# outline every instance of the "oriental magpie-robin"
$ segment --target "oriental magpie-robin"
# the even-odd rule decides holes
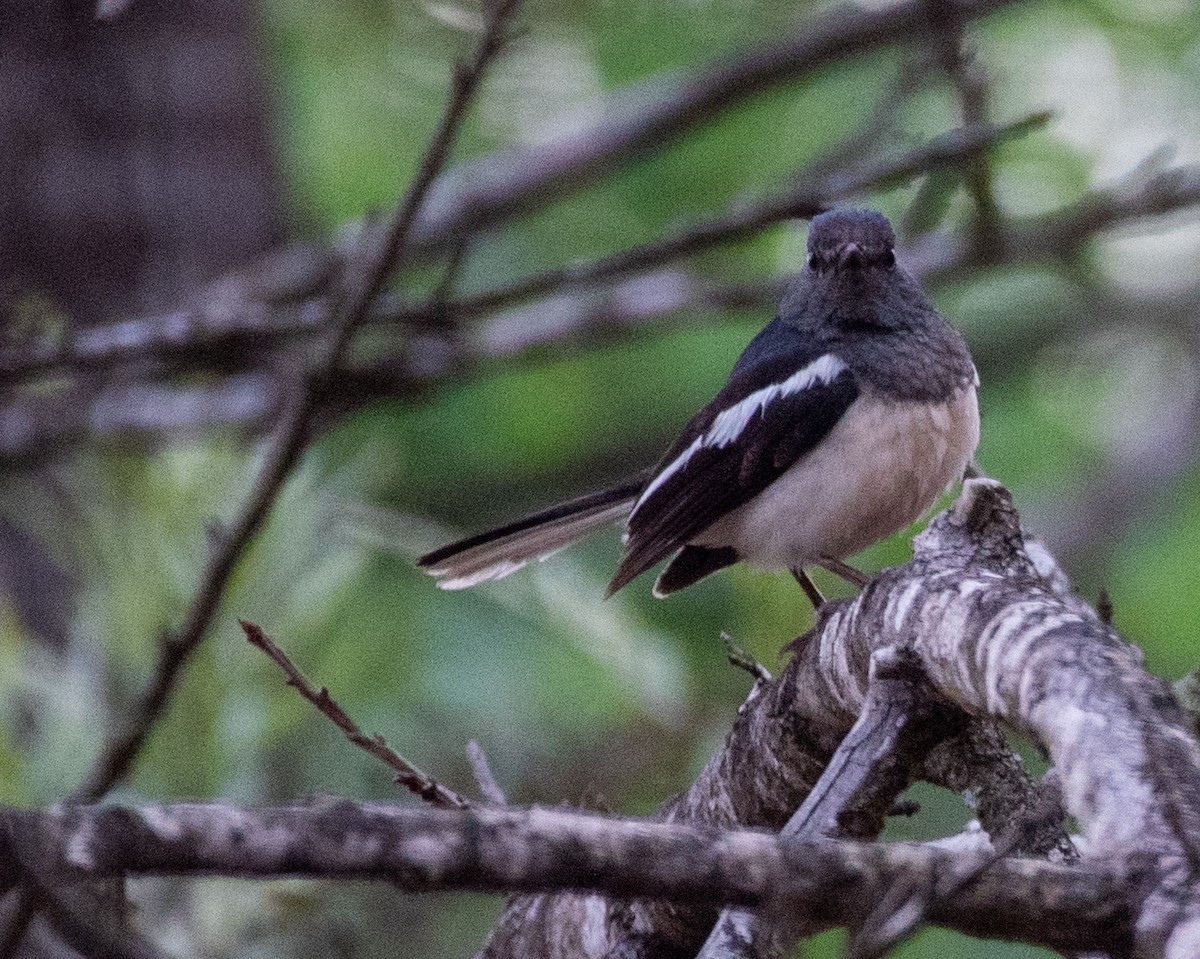
[[[977,374],[964,340],[936,311],[914,278],[895,263],[893,230],[884,215],[868,210],[838,210],[815,216],[809,232],[807,266],[783,297],[777,316],[747,346],[718,395],[694,417],[657,466],[621,486],[575,499],[511,524],[437,549],[418,561],[448,590],[510,575],[532,558],[543,558],[601,526],[620,520],[626,525],[624,555],[609,586],[610,594],[670,556],[653,590],[660,598],[740,560],[769,569],[790,569],[808,589],[804,566],[822,565],[845,573],[844,559],[917,520],[964,472],[978,444]]]

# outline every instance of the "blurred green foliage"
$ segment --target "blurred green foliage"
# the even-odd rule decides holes
[[[388,403],[358,414],[311,450],[237,576],[215,631],[192,666],[127,791],[156,798],[227,796],[241,802],[283,801],[321,791],[357,798],[396,799],[387,771],[343,742],[240,637],[236,617],[257,621],[362,723],[454,788],[473,792],[464,744],[477,738],[514,803],[584,803],[642,813],[685,786],[727,730],[749,681],[727,665],[718,634],[724,629],[773,670],[782,645],[808,627],[811,613],[790,579],[738,568],[658,604],[641,581],[607,603],[600,598],[620,548],[615,532],[505,581],[460,594],[439,593],[410,560],[439,542],[608,481],[653,460],[720,383],[740,349],[769,315],[707,315],[587,352],[491,366],[415,405]],[[86,454],[54,466],[54,484],[30,477],[7,483],[0,507],[81,567],[85,587],[67,653],[55,656],[27,641],[11,612],[0,619],[0,683],[8,721],[0,725],[0,786],[3,802],[52,802],[76,784],[118,705],[142,684],[156,653],[155,636],[180,618],[206,552],[207,526],[230,516],[253,475],[257,455],[236,437],[221,436],[148,454]],[[1083,312],[1087,290],[1120,293],[1149,315],[1157,296],[1136,284],[1141,270],[1186,271],[1200,264],[1200,229],[1176,220],[1169,248],[1133,231],[1094,243],[1075,264],[991,269],[934,290],[938,306],[967,332],[980,360],[984,430],[979,460],[1035,516],[1051,516],[1130,447],[1129,432],[1155,429],[1196,392],[1194,362],[1171,332]],[[992,79],[997,119],[1048,106],[1057,112],[1048,130],[1002,148],[995,163],[998,199],[1005,212],[1032,214],[1064,206],[1168,141],[1191,161],[1200,142],[1200,22],[1192,2],[1063,0],[1016,6],[975,29],[976,48]],[[296,235],[329,236],[347,221],[396,202],[442,106],[450,62],[467,47],[473,8],[435,2],[267,0],[260,19],[275,97],[280,158],[289,184]],[[472,247],[461,277],[464,291],[654,238],[783,184],[858,126],[909,67],[894,50],[871,55],[735,110],[684,141]],[[491,78],[459,149],[461,159],[552,135],[595,116],[597,97],[672,69],[689,70],[803,24],[816,8],[780,0],[530,1],[521,40]],[[465,955],[479,943],[500,903],[485,896],[406,897],[379,888],[142,882],[143,918],[178,955]],[[1096,533],[1069,560],[1085,596],[1107,586],[1121,627],[1171,677],[1198,665],[1200,485],[1195,467],[1127,507],[1129,523],[1093,516]],[[706,275],[731,281],[786,274],[801,262],[804,226],[782,226],[695,262]],[[935,74],[899,109],[893,143],[912,143],[955,125],[954,94]],[[923,790],[923,815],[894,829],[914,839],[948,833],[971,816],[960,798]],[[1042,952],[924,932],[899,955],[1019,957]],[[868,570],[906,560],[909,535],[878,545],[857,561]],[[900,220],[916,191],[913,185],[866,200]],[[945,203],[943,226],[965,223],[972,207],[960,188]],[[63,529],[59,486],[86,507]],[[836,956],[841,938],[826,935],[807,954]],[[1196,284],[1192,273],[1168,292],[1183,298]]]

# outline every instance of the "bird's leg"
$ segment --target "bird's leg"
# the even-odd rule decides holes
[[[816,564],[861,589],[866,586],[870,578],[852,566],[841,561],[828,557],[821,557]]]
[[[812,604],[815,610],[820,610],[826,601],[824,597],[802,567],[795,567],[790,569],[797,582]]]

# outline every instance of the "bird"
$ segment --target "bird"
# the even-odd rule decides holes
[[[790,570],[816,606],[823,602],[805,569],[821,565],[861,585],[867,580],[844,560],[920,519],[965,474],[979,442],[978,375],[965,340],[934,307],[916,279],[896,262],[894,232],[885,215],[867,209],[832,209],[811,219],[805,266],[787,288],[774,318],[752,339],[733,366],[726,385],[690,421],[657,465],[614,487],[573,499],[509,524],[438,548],[417,561],[445,589],[459,589],[510,575],[534,558],[543,559],[603,526],[624,522],[623,554],[607,589],[610,596],[667,559],[652,592],[662,598],[740,561],[768,570]]]

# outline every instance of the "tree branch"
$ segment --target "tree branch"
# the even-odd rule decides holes
[[[494,314],[467,336],[452,336],[433,329],[402,343],[395,356],[363,366],[345,368],[324,388],[325,423],[366,403],[386,397],[409,399],[422,395],[430,385],[472,373],[481,363],[547,349],[571,351],[624,337],[677,316],[687,315],[689,324],[727,308],[771,308],[784,284],[783,278],[723,286],[674,269],[629,278],[598,289],[565,292],[519,310]],[[100,437],[157,439],[164,434],[223,425],[258,426],[277,414],[288,375],[257,372],[202,386],[124,384],[107,387],[92,400],[72,394],[57,402],[43,395],[0,409],[0,461],[12,466],[35,462],[75,443]],[[1155,173],[1096,193],[1063,210],[1003,224],[998,251],[986,263],[1063,262],[1100,231],[1200,203],[1200,167],[1183,167]],[[906,264],[926,286],[934,287],[986,264],[965,238],[935,234],[903,253]],[[145,335],[147,350],[154,344],[156,320],[146,320],[129,334],[128,349],[137,351],[138,336]],[[98,362],[125,362],[121,338],[115,330],[106,340],[115,351],[95,353]],[[391,306],[377,321],[392,322],[419,315],[422,308]],[[193,357],[198,363],[209,353],[201,340]],[[313,300],[311,316],[325,316],[325,306]],[[1044,338],[1056,328],[1049,322],[1035,334]],[[452,314],[458,307],[451,299],[444,308]],[[152,404],[141,402],[150,393],[158,398]],[[279,338],[294,334],[280,327]]]
[[[385,764],[396,773],[394,781],[432,805],[443,808],[468,808],[471,803],[396,753],[379,733],[369,738],[333,698],[325,687],[315,689],[282,650],[256,625],[245,620],[239,620],[241,627],[251,645],[259,649],[280,668],[287,678],[287,683],[343,732],[349,742]]]
[[[1189,723],[1163,683],[1142,671],[1139,654],[1079,600],[1063,593],[1053,567],[1040,571],[1023,547],[1019,524],[1006,492],[991,480],[972,480],[957,503],[916,540],[913,563],[878,575],[854,601],[834,606],[820,627],[799,642],[796,656],[774,682],[758,684],[729,737],[688,791],[661,811],[666,819],[708,825],[737,822],[778,827],[818,779],[816,775],[862,708],[872,651],[885,646],[911,645],[937,694],[976,717],[992,717],[1029,733],[1047,749],[1060,775],[1066,808],[1083,826],[1089,861],[1109,865],[1138,882],[1135,936],[1141,956],[1180,959],[1191,954],[1193,887],[1187,870],[1200,818],[1200,749],[1188,734]],[[518,899],[504,914],[483,956],[566,956],[587,915],[603,914],[613,937],[589,956],[620,946],[626,955],[645,956],[664,948],[690,949],[696,929],[712,921],[703,910],[596,901],[580,895]],[[1039,802],[1018,779],[1012,801],[1022,803],[1021,818],[987,811],[993,836],[1003,836]],[[1058,814],[1040,817],[1038,847],[1053,851],[1060,835]],[[965,788],[963,777],[971,766],[949,771],[957,788]],[[928,885],[931,914],[940,899]]]
[[[476,232],[518,215],[526,215],[569,194],[586,188],[618,167],[675,141],[710,119],[780,85],[797,81],[849,56],[920,39],[928,27],[921,0],[905,0],[881,10],[839,9],[814,19],[789,38],[666,80],[659,77],[624,92],[607,103],[602,121],[541,147],[520,147],[463,165],[439,182],[422,221],[418,240],[426,249],[446,245],[456,234]],[[1010,4],[1012,0],[947,0],[963,22],[988,15]]]
[[[747,239],[767,227],[789,219],[810,219],[844,198],[894,186],[927,173],[968,163],[1000,142],[1025,135],[1047,123],[1050,114],[1041,111],[1008,124],[970,126],[951,131],[897,157],[863,163],[802,181],[778,196],[736,210],[665,239],[644,244],[592,262],[553,269],[502,287],[445,305],[448,315],[461,319],[488,312],[534,296],[602,281],[665,265],[720,245]]]
[[[878,837],[896,797],[911,783],[915,771],[934,746],[961,732],[968,721],[963,713],[942,703],[929,689],[916,656],[904,646],[877,649],[872,655],[868,692],[856,722],[838,747],[817,784],[781,831],[781,835],[793,839],[844,838],[871,840]],[[773,928],[745,910],[724,909],[697,959],[725,959],[732,956],[747,959],[780,954],[808,931],[793,922]]]
[[[715,832],[678,825],[614,819],[565,810],[478,809],[459,811],[340,802],[325,807],[249,809],[223,804],[125,807],[81,806],[43,811],[9,810],[3,813],[7,843],[64,880],[120,875],[218,875],[248,878],[291,876],[385,880],[412,891],[460,889],[499,892],[592,888],[618,896],[652,896],[711,907],[727,902],[791,913],[822,927],[854,922],[901,875],[947,880],[975,867],[984,857],[907,844],[885,845],[787,839],[752,831]],[[1057,948],[1092,948],[1117,942],[1127,933],[1128,910],[1118,881],[1101,869],[1084,870],[1028,861],[999,862],[954,901],[938,905],[933,921],[971,934],[1018,939]]]
[[[517,5],[515,0],[500,0],[489,9],[489,19],[468,67],[457,69],[446,109],[418,169],[381,242],[371,242],[348,270],[343,301],[336,310],[321,347],[270,446],[249,497],[211,555],[181,626],[167,638],[151,681],[141,695],[128,725],[108,740],[90,772],[71,798],[79,802],[97,798],[126,775],[144,740],[165,707],[179,675],[206,634],[235,567],[265,521],[303,449],[325,385],[341,363],[347,344],[388,276],[405,255],[417,215],[434,180],[444,164],[460,124],[487,67],[500,50],[507,21]]]
[[[811,217],[843,198],[893,186],[931,171],[956,166],[1007,139],[1022,136],[1045,123],[1048,114],[1039,113],[1008,124],[974,126],[948,132],[912,150],[880,160],[861,162],[849,168],[802,178],[792,188],[766,200],[741,207],[674,236],[638,246],[592,262],[549,270],[457,301],[436,293],[428,304],[376,310],[367,320],[376,324],[439,325],[483,315],[529,299],[649,270],[721,245],[744,239],[786,219]],[[228,349],[243,341],[259,346],[321,331],[327,325],[330,307],[323,299],[296,300],[305,287],[292,275],[311,269],[320,288],[336,282],[337,274],[328,261],[303,250],[295,252],[296,264],[288,266],[288,251],[279,251],[270,258],[216,284],[200,294],[194,309],[78,331],[68,343],[8,350],[0,358],[0,384],[15,385],[32,376],[74,370],[104,368],[154,358],[194,367],[226,362]],[[269,273],[269,280],[256,279],[260,272]]]

